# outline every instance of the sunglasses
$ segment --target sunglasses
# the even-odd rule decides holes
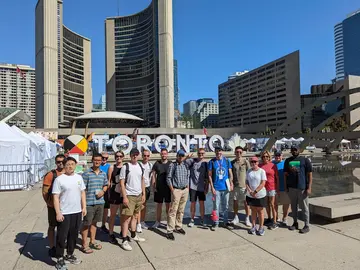
[[[59,164],[63,163],[63,161],[57,161],[54,163]]]
[[[116,158],[124,158],[124,156],[120,155],[116,155]]]
[[[257,161],[251,161],[249,162],[253,164],[259,162]]]
[[[270,156],[266,155],[264,155],[263,158],[270,158]]]
[[[108,160],[108,157],[102,157],[102,160]]]
[[[143,157],[150,157],[150,155],[143,155]]]

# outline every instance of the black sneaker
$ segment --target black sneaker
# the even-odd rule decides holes
[[[167,239],[174,241],[175,239],[174,235],[172,234],[174,233],[167,233],[166,238],[167,236]]]
[[[180,234],[184,235],[187,233],[181,228],[177,229],[176,228],[175,232]]]
[[[298,230],[298,223],[296,222],[294,222],[292,226],[289,227],[289,230],[294,231],[294,230]]]
[[[56,247],[51,247],[53,248],[49,249],[48,253],[50,257],[56,257]]]
[[[305,225],[299,232],[302,234],[308,233],[310,231],[309,226],[307,226]]]
[[[264,225],[267,226],[271,225],[272,223],[272,219],[268,218],[264,221]]]
[[[118,245],[118,242],[114,234],[110,234],[109,237],[109,241],[111,244]]]
[[[269,228],[271,230],[275,230],[279,228],[279,227],[277,223],[274,223],[270,225]]]
[[[63,257],[62,257],[60,258],[59,258],[55,266],[56,269],[59,270],[66,270],[68,269],[66,265]]]
[[[211,227],[211,231],[215,231],[220,227],[218,225],[214,225]]]
[[[105,225],[103,227],[102,225],[100,229],[103,233],[108,234],[109,234],[109,230],[107,229]]]
[[[79,259],[74,255],[66,255],[64,259],[66,264],[70,264],[79,265],[82,261]]]
[[[228,222],[225,224],[223,224],[223,227],[229,230],[232,230],[234,228],[232,224]]]

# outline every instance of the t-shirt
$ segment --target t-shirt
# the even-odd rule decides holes
[[[107,163],[103,165],[100,165],[100,170],[101,170],[107,174],[108,174],[108,171],[111,165],[108,163]]]
[[[156,172],[157,177],[156,180],[156,184],[157,188],[166,187],[168,187],[167,182],[167,172],[171,163],[170,161],[165,162],[167,163],[163,163],[160,161],[156,161],[154,165],[153,166],[152,170]]]
[[[205,182],[208,178],[208,174],[207,163],[205,160],[193,159],[189,159],[185,162],[189,165],[190,171],[190,189],[202,192],[204,192],[205,188]]]
[[[241,158],[239,162],[235,159],[231,161],[232,165],[233,175],[233,179],[234,187],[237,187],[246,188],[246,176],[247,170],[249,170],[251,168],[249,162],[249,161],[244,158]]]
[[[144,172],[143,171],[143,175],[145,183],[145,187],[149,187],[150,185],[150,176],[152,171],[152,167],[153,167],[151,163],[149,162],[145,163],[147,164],[139,163],[141,167],[142,167]]]
[[[134,164],[130,163],[128,163],[129,172],[127,177],[125,186],[126,192],[127,195],[134,196],[139,196],[142,192],[142,179],[143,173],[139,163]],[[124,165],[121,169],[119,177],[121,181],[126,179],[126,165]]]
[[[82,176],[86,187],[86,203],[88,206],[105,204],[104,196],[98,199],[96,195],[103,190],[103,187],[108,185],[108,178],[106,173],[100,169],[100,171],[97,175],[92,168],[90,168],[85,172],[84,172]]]
[[[251,169],[247,171],[247,181],[250,188],[250,189],[254,191],[261,183],[263,180],[267,181],[266,174],[264,170],[260,168],[256,171]],[[258,191],[255,198],[260,199],[258,198],[263,198],[267,195],[266,190],[264,186],[260,191]],[[246,195],[247,196],[253,198],[249,193],[248,191]]]
[[[86,189],[84,182],[82,178],[79,174],[75,174],[71,175],[62,174],[55,179],[52,192],[54,194],[59,194],[60,206],[60,210],[63,215],[73,214],[82,212],[81,203],[81,193]]]
[[[285,191],[284,178],[284,163],[286,162],[282,161],[278,162],[278,163],[275,161],[272,162],[277,166],[279,178],[279,191],[281,192]]]
[[[211,159],[208,164],[208,170],[212,170],[212,179],[215,190],[222,191],[223,191],[227,190],[226,181],[229,177],[229,169],[233,169],[231,163],[227,158],[223,157],[219,160],[215,158]]]
[[[266,164],[261,164],[259,167],[263,169],[266,173],[267,180],[266,183],[265,187],[267,191],[271,191],[276,189],[275,176],[275,175],[277,171],[277,166],[271,162],[270,162]]]
[[[284,172],[288,173],[287,178],[287,188],[294,188],[302,190],[304,190],[308,188],[308,179],[307,174],[312,171],[312,166],[310,160],[302,156],[298,156],[296,157],[290,157],[285,160],[284,167]]]

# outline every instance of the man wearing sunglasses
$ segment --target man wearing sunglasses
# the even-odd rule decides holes
[[[49,241],[49,256],[54,258],[56,254],[55,239],[55,229],[57,226],[56,213],[54,207],[52,192],[53,185],[56,178],[64,173],[64,166],[65,156],[61,154],[55,157],[56,169],[51,171],[46,174],[43,181],[42,194],[45,201],[47,205],[48,213],[48,233],[47,233]]]
[[[106,224],[108,217],[110,206],[108,195],[107,191],[106,194],[104,196],[104,202],[105,200],[103,215],[102,222],[101,231],[107,234],[109,233],[109,230],[107,229],[105,224]],[[101,153],[102,161],[100,166],[100,170],[104,172],[108,175],[109,169],[112,166],[108,163],[109,155],[107,152],[103,152]]]

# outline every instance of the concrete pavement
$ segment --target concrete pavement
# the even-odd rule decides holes
[[[256,269],[355,269],[360,259],[360,219],[345,222],[323,225],[312,224],[310,233],[305,235],[290,231],[285,228],[280,228],[275,231],[266,230],[265,236],[261,237],[248,234],[245,226],[240,225],[231,231],[221,228],[215,232],[198,227],[189,228],[184,227],[188,235],[184,236],[175,234],[176,241],[172,242],[163,237],[166,229],[161,229],[157,231],[146,231],[141,235],[148,240],[142,244],[130,243],[134,248],[132,252],[127,252],[107,242],[107,236],[99,231],[97,235],[98,240],[103,245],[103,249],[87,256],[76,249],[76,255],[84,261],[78,266],[69,265],[69,269],[139,269],[143,270],[162,269]],[[0,192],[0,238],[1,242],[0,251],[0,269],[54,269],[54,261],[47,256],[48,252],[46,235],[47,227],[47,211],[42,199],[40,189],[36,188],[30,191]],[[119,232],[118,223],[114,231]]]

